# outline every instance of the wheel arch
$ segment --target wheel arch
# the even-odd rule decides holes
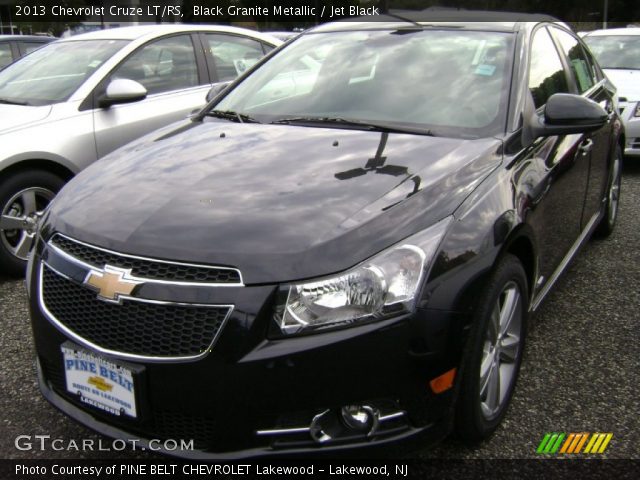
[[[522,224],[513,231],[507,238],[502,248],[498,258],[505,254],[512,254],[519,260],[523,267],[527,278],[529,294],[529,299],[531,299],[534,293],[536,285],[538,264],[537,257],[537,250],[535,246],[533,231],[528,225]]]
[[[4,178],[16,173],[31,170],[43,170],[53,173],[57,175],[67,182],[76,175],[77,169],[69,162],[64,159],[54,159],[39,157],[30,157],[28,158],[16,159],[3,167],[0,171],[0,178]]]

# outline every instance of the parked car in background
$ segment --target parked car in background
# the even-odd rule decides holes
[[[0,70],[19,58],[46,44],[56,40],[54,37],[25,35],[0,35]]]
[[[205,97],[212,84],[231,80],[243,73],[281,42],[273,37],[249,30],[223,26],[153,25],[103,30],[75,36],[52,43],[0,71],[0,270],[12,274],[22,273],[33,238],[36,219],[63,184],[92,162],[136,138],[184,117],[205,104]]]
[[[624,151],[626,156],[640,157],[640,28],[622,28],[592,31],[585,35],[583,39],[595,56],[607,75],[617,88],[619,99],[619,110],[626,129],[626,143]]]
[[[296,37],[296,36],[300,35],[301,32],[297,31],[269,31],[268,34],[279,39],[283,41],[286,41]]]
[[[623,128],[613,103],[614,90],[576,35],[554,22],[414,22],[387,17],[385,21],[324,24],[298,36],[220,94],[197,115],[154,132],[90,166],[67,185],[43,216],[27,279],[40,389],[50,402],[71,417],[109,437],[193,440],[195,451],[172,450],[165,453],[214,460],[263,455],[314,453],[384,444],[420,435],[425,442],[437,441],[454,429],[468,442],[488,437],[504,418],[518,377],[530,312],[535,311],[583,244],[595,232],[607,236],[615,226],[620,188]],[[282,73],[306,71],[304,88],[283,80]]]

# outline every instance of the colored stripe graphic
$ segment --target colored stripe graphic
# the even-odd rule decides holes
[[[582,437],[578,444],[577,444],[575,448],[574,453],[580,453],[581,450],[583,446],[586,442],[589,435],[588,433],[581,433]]]
[[[546,433],[536,450],[537,454],[578,454],[582,453],[587,454],[600,454],[604,453],[613,436],[613,433],[596,433],[592,434],[584,432],[580,433],[569,433],[569,434],[554,432]]]
[[[560,446],[565,436],[565,433],[547,433],[539,445],[536,451],[537,453],[552,454],[556,453]]]
[[[591,440],[590,440],[584,453],[589,453],[593,454],[597,453],[599,454],[604,453],[612,437],[612,433],[597,433],[593,435]]]
[[[536,453],[540,454],[543,453],[545,447],[547,443],[551,436],[551,433],[547,433],[543,438],[536,451]]]

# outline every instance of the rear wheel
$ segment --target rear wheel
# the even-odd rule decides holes
[[[480,299],[474,318],[474,324],[471,331],[470,344],[462,369],[463,375],[456,411],[456,429],[459,436],[465,441],[472,442],[482,440],[491,434],[503,419],[514,390],[520,367],[526,332],[528,297],[526,276],[520,261],[514,255],[505,255],[498,263]]]
[[[605,214],[598,225],[595,234],[601,238],[609,236],[613,232],[618,214],[621,185],[622,171],[622,149],[618,146],[616,150],[616,155],[610,167],[609,176],[606,193]]]
[[[35,171],[23,171],[9,177],[0,184],[0,271],[13,276],[23,275],[27,258],[32,246],[35,235],[38,218],[65,183],[63,179],[50,172],[39,170]]]

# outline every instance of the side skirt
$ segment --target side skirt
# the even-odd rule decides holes
[[[602,210],[592,217],[577,239],[544,286],[532,300],[529,310],[531,312],[535,311],[540,305],[553,286],[578,252],[582,246],[590,237],[597,226],[599,221],[603,217],[604,213]]]

